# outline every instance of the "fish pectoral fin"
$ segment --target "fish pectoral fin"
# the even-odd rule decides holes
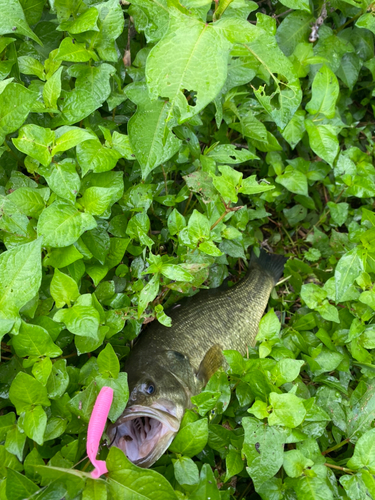
[[[222,351],[222,348],[219,344],[215,344],[208,350],[200,364],[197,374],[197,377],[205,386],[211,377],[219,368],[223,366],[224,358]]]

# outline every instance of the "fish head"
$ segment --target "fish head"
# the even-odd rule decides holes
[[[112,446],[120,448],[133,463],[141,467],[149,467],[158,460],[167,449],[178,431],[185,409],[191,406],[190,398],[192,394],[189,385],[184,377],[184,369],[176,370],[176,367],[168,363],[168,357],[162,361],[155,359],[153,363],[148,365],[143,370],[134,372],[128,371],[130,396],[126,409],[116,422],[108,427],[107,434]],[[190,366],[189,378],[194,375]]]

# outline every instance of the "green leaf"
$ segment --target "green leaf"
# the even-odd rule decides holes
[[[69,376],[66,369],[66,359],[57,359],[53,364],[52,371],[49,377],[47,384],[48,397],[51,399],[58,399],[62,397],[66,390],[68,386],[69,382]],[[48,423],[47,425],[47,431],[48,429]]]
[[[121,450],[113,446],[110,450],[106,461],[108,470],[108,486],[113,498],[124,498],[129,497],[135,500],[154,500],[156,490],[159,497],[168,500],[177,500],[177,497],[171,485],[164,477],[154,470],[140,468],[134,465],[129,461]]]
[[[366,13],[361,16],[360,17],[357,21],[356,24],[357,27],[367,29],[371,31],[371,32],[375,34],[375,18],[372,12],[368,13]]]
[[[1,111],[0,118],[0,144],[4,143],[5,136],[17,130],[24,122],[37,98],[37,94],[19,84],[13,83],[9,83],[0,95],[0,107]],[[2,4],[8,3],[2,0],[0,4],[0,18],[3,18],[1,12]],[[16,2],[16,0],[11,0],[12,2]],[[1,30],[1,22],[0,24],[0,32]]]
[[[92,215],[80,212],[75,208],[69,204],[60,201],[56,201],[43,211],[39,219],[37,228],[39,236],[43,236],[43,242],[45,246],[61,247],[65,247],[75,243],[82,234],[86,231],[96,227],[96,222]]]
[[[53,276],[50,287],[50,291],[52,296],[55,301],[57,308],[62,308],[66,303],[70,307],[71,302],[73,302],[77,299],[80,294],[76,282],[71,277],[61,272],[56,268]]]
[[[306,110],[311,114],[323,114],[328,118],[333,118],[335,115],[335,109],[336,103],[339,93],[339,85],[335,74],[324,64],[321,69],[316,74],[312,86],[312,97],[306,106]]]
[[[113,169],[116,165],[117,161],[121,156],[119,152],[113,149],[106,148],[105,146],[102,146],[100,142],[96,140],[89,140],[78,145],[77,150],[77,159],[81,167],[84,176],[89,170],[92,170],[96,173],[105,172]]]
[[[294,428],[302,423],[306,415],[306,410],[303,404],[303,400],[293,394],[279,394],[272,392],[270,395],[270,403],[273,407],[273,411],[268,420],[270,425],[276,425],[281,424],[289,428]]]
[[[56,109],[57,105],[57,100],[61,93],[61,75],[64,67],[61,67],[54,72],[52,76],[48,78],[43,88],[43,96],[44,102],[47,108]]]
[[[42,45],[42,42],[30,28],[26,20],[25,14],[18,0],[0,0],[0,35],[18,33],[28,37]]]
[[[283,466],[285,471],[288,476],[293,478],[300,477],[303,473],[306,468],[310,468],[314,465],[313,461],[307,458],[298,450],[291,450],[284,453],[284,459]]]
[[[191,240],[194,245],[209,238],[210,232],[210,224],[207,218],[202,214],[195,209],[189,219],[188,226],[188,233]]]
[[[193,275],[183,268],[181,266],[172,264],[163,264],[161,268],[161,274],[166,277],[172,280],[181,281],[189,281],[187,282],[193,281],[194,278]]]
[[[173,460],[174,474],[177,481],[184,489],[189,490],[195,489],[196,485],[199,481],[199,471],[197,466],[195,462],[191,459],[187,457],[180,457],[177,459]]]
[[[331,491],[325,480],[319,477],[304,477],[299,479],[296,483],[293,483],[296,491],[299,498],[304,499],[304,498],[314,500],[333,500],[333,496]]]
[[[13,142],[19,150],[37,160],[45,166],[48,166],[51,162],[52,157],[50,151],[50,147],[54,141],[54,133],[49,129],[30,124],[25,126],[20,129],[18,139],[13,139]]]
[[[14,379],[9,390],[9,399],[16,408],[17,413],[20,414],[24,411],[28,410],[36,405],[50,406],[50,402],[47,396],[46,388],[34,378],[23,372],[19,372]]]
[[[40,326],[22,322],[18,335],[14,336],[12,344],[18,356],[22,357],[29,356],[48,356],[53,358],[62,354],[61,349],[54,344],[46,330]]]
[[[278,387],[285,383],[294,381],[297,377],[304,362],[303,360],[298,360],[285,358],[278,361],[275,366],[271,371],[271,374],[275,385]]]
[[[308,1],[306,0],[281,0],[281,3],[291,9],[295,9],[303,11],[311,12],[310,6]]]
[[[170,108],[170,103],[159,100],[150,101],[147,88],[144,84],[139,84],[135,86],[127,89],[127,94],[130,99],[137,104],[137,112],[129,119],[128,129],[130,144],[136,158],[141,166],[143,180],[158,166],[171,158],[178,150],[180,146],[180,142],[177,138],[166,126],[166,122]]]
[[[264,482],[273,477],[278,471],[283,463],[283,446],[284,442],[283,433],[279,428],[266,425],[253,418],[244,417],[242,420],[245,436],[243,448],[243,452],[246,457],[248,465],[246,469],[254,483],[256,490],[260,488]]]
[[[119,361],[115,352],[111,344],[109,342],[106,347],[100,353],[97,358],[98,366],[100,372],[103,376],[107,377],[111,377],[115,379],[118,377],[120,370],[120,366]]]
[[[43,169],[39,168],[38,171],[43,175],[52,191],[61,198],[70,202],[70,203],[74,203],[77,195],[80,189],[81,181],[79,175],[77,174],[75,162],[68,158],[66,158],[59,162],[53,163],[49,169]]]
[[[140,317],[143,312],[146,308],[149,303],[155,299],[158,293],[159,289],[159,274],[155,274],[142,290],[140,293],[138,303],[138,317]]]
[[[356,443],[353,456],[348,460],[347,466],[352,469],[357,470],[363,468],[369,469],[369,472],[373,474],[375,471],[375,442],[374,438],[375,434],[375,429],[371,429],[361,436]]]
[[[32,496],[35,492],[39,490],[38,486],[29,479],[15,470],[9,469],[7,475],[6,492],[7,498],[11,498],[13,500],[23,500]]]
[[[99,326],[100,320],[99,314],[95,308],[91,305],[83,305],[77,304],[68,309],[60,309],[54,316],[54,321],[61,322],[65,324],[68,330],[76,335],[88,337],[92,338],[96,338]]]
[[[4,314],[13,317],[28,302],[35,296],[38,291],[41,281],[42,276],[41,269],[41,258],[40,253],[42,240],[38,239],[31,243],[28,243],[2,253],[0,256],[0,311]]]
[[[25,411],[24,425],[24,429],[25,433],[28,437],[32,439],[40,445],[44,444],[43,438],[47,423],[47,416],[45,412],[41,406],[37,405]]]
[[[64,126],[59,128],[55,131],[56,137],[56,142],[54,147],[51,153],[53,156],[60,152],[68,150],[88,140],[92,140],[94,138],[92,134],[87,130],[76,127]]]
[[[18,59],[19,72],[28,75],[36,75],[39,79],[43,80],[47,79],[45,77],[44,68],[42,64],[36,59],[30,56],[20,56]]]
[[[8,199],[9,199],[17,205],[19,211],[29,217],[33,217],[38,218],[41,213],[45,207],[44,201],[42,197],[36,189],[27,187],[21,187],[8,195]],[[42,192],[41,190],[38,191]]]
[[[309,138],[311,148],[315,153],[332,166],[333,163],[339,151],[339,145],[336,132],[332,125],[316,125],[312,120],[306,119],[305,121],[305,125]]]
[[[180,429],[169,448],[173,452],[178,453],[190,457],[195,455],[202,451],[206,444],[208,439],[208,430],[207,419],[201,419],[194,422],[190,423]]]
[[[75,39],[69,37],[65,37],[61,43],[58,51],[54,59],[58,61],[77,62],[86,62],[92,59],[97,60],[96,54],[91,50],[86,49],[86,44],[77,42]]]
[[[239,192],[247,195],[251,195],[264,192],[270,191],[276,188],[275,187],[265,182],[262,183],[262,179],[258,184],[255,174],[242,180],[241,186]]]
[[[364,269],[362,258],[362,254],[361,249],[357,247],[345,253],[340,259],[336,267],[335,272],[336,296],[336,301],[339,302],[349,288]]]
[[[308,187],[307,178],[305,174],[296,169],[292,166],[287,166],[283,174],[276,177],[275,181],[282,185],[289,191],[293,193],[298,194],[305,196],[308,196]]]
[[[222,175],[220,176],[213,176],[213,183],[216,188],[222,196],[226,202],[230,201],[236,203],[238,199],[237,194],[237,190],[242,180],[242,174],[230,167],[225,165],[219,165],[218,168]]]
[[[72,34],[77,34],[82,33],[86,31],[100,31],[97,25],[97,21],[99,14],[98,10],[94,7],[91,7],[80,15],[79,17],[71,21],[65,21],[60,24],[57,28],[57,30],[62,31],[66,31]]]
[[[146,72],[146,78],[151,97],[154,101],[158,96],[170,98],[171,107],[168,112],[167,121],[172,117],[178,117],[178,121],[182,122],[197,114],[210,102],[216,97],[224,83],[227,75],[227,63],[230,44],[212,24],[207,24],[182,14],[177,10],[171,10],[168,31],[162,39],[151,51],[147,59]],[[184,95],[184,90],[196,92],[195,105],[191,105]],[[174,57],[178,52],[179,58]]]
[[[203,499],[220,500],[221,496],[217,486],[216,479],[210,465],[206,463],[203,466],[200,473],[200,477],[197,489],[188,497],[192,500],[198,500]]]

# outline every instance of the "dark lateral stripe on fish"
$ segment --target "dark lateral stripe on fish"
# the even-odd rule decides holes
[[[284,270],[284,266],[288,259],[282,255],[274,254],[270,254],[265,251],[261,249],[259,257],[255,255],[254,251],[252,251],[249,268],[250,273],[252,268],[256,264],[273,277],[275,284],[277,283],[283,274]]]

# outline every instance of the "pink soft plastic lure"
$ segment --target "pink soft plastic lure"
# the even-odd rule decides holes
[[[97,398],[90,418],[87,436],[87,453],[89,458],[95,469],[91,472],[91,476],[95,479],[108,472],[105,461],[96,459],[100,442],[105,426],[113,398],[113,389],[109,387],[105,386],[101,390]]]

